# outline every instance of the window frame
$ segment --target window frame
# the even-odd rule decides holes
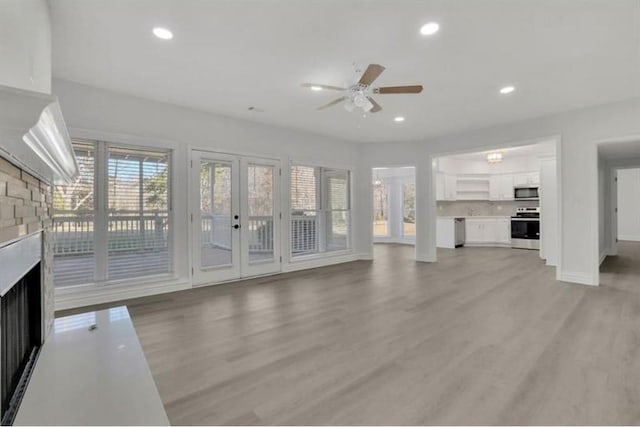
[[[389,188],[389,184],[385,180],[381,179],[381,183],[379,185],[384,188],[384,213],[386,221],[386,234],[375,234],[375,213],[376,209],[374,205],[376,201],[373,193],[377,190],[375,188],[376,184],[372,182],[373,185],[372,190],[372,207],[373,211],[372,226],[372,235],[374,239],[379,238],[383,239],[391,237],[390,217]]]
[[[288,247],[287,251],[290,263],[294,263],[317,259],[329,258],[353,253],[353,221],[352,217],[353,203],[353,190],[354,168],[349,166],[341,165],[335,165],[324,163],[318,163],[310,161],[302,161],[290,160],[288,164],[287,178],[288,182],[288,190],[286,194],[287,200],[288,214],[287,234],[289,239],[283,239],[283,244],[287,244]],[[316,204],[318,218],[321,218],[318,222],[317,236],[318,248],[317,252],[294,256],[292,248],[292,237],[291,233],[293,212],[291,201],[292,187],[291,174],[293,167],[306,167],[313,168],[316,176],[317,187],[316,188],[316,195],[317,199]],[[347,203],[348,209],[335,209],[331,210],[327,209],[328,201],[328,193],[323,170],[332,170],[343,171],[347,173]],[[347,242],[347,249],[327,250],[326,245],[326,239],[327,213],[337,211],[348,212],[347,228],[348,227],[346,238]]]
[[[94,274],[93,281],[81,284],[76,284],[59,287],[55,290],[66,292],[71,290],[92,287],[100,288],[111,287],[115,285],[135,285],[176,278],[175,251],[174,237],[175,217],[173,206],[173,198],[174,164],[175,148],[169,147],[163,144],[154,145],[150,143],[129,143],[87,138],[72,138],[72,142],[76,142],[94,145],[95,149],[93,186],[94,192]],[[167,239],[168,261],[168,272],[115,279],[108,279],[109,254],[108,223],[109,219],[108,174],[109,150],[110,146],[133,150],[144,150],[162,152],[167,152],[167,224],[168,228]]]
[[[415,180],[409,180],[401,182],[402,198],[402,232],[401,237],[404,239],[415,239],[417,233],[415,229],[413,234],[405,234],[405,223],[404,221],[406,211],[407,213],[406,204],[406,190],[408,186],[413,186],[413,208],[412,210],[415,221],[416,209],[415,203],[416,197],[416,187]],[[415,228],[415,222],[414,223]]]

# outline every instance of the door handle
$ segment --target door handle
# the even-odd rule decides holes
[[[240,225],[238,224],[236,224],[232,227],[235,229],[239,229],[240,227]]]

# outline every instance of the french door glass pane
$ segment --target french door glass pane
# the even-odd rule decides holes
[[[232,263],[232,251],[233,247],[232,236],[232,187],[231,183],[232,173],[232,167],[231,163],[215,161],[202,160],[200,166],[200,195],[201,229],[200,237],[201,251],[201,268],[229,265]]]
[[[256,262],[273,260],[274,252],[273,242],[274,242],[273,192],[274,166],[256,165],[249,164],[247,170],[248,178],[247,182],[248,188],[248,213],[249,217],[248,226],[248,240],[249,262]]]
[[[94,229],[95,223],[94,202],[95,144],[74,141],[73,144],[79,168],[79,175],[72,184],[56,186],[54,190],[53,208],[54,262],[54,282],[56,287],[90,283],[95,281],[95,258]]]
[[[169,155],[167,151],[155,151],[113,147],[109,147],[107,169],[108,213],[107,217],[108,255],[108,278],[112,280],[159,274],[169,272],[172,264],[169,259],[168,240],[169,226],[168,193]]]

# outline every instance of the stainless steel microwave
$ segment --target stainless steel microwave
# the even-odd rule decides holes
[[[539,187],[535,186],[519,186],[514,188],[514,200],[539,200]]]

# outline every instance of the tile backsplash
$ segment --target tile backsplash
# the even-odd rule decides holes
[[[439,201],[437,204],[437,216],[510,216],[515,215],[516,207],[533,207],[538,206],[539,201]]]

